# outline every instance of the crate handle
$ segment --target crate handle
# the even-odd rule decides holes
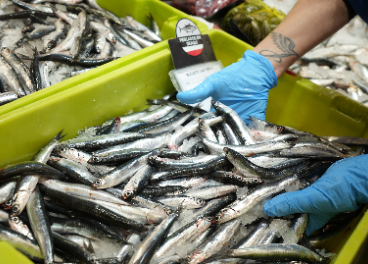
[[[341,95],[342,96],[337,96],[333,98],[332,104],[331,107],[336,111],[348,117],[358,123],[360,123],[367,119],[367,114],[366,116],[367,110],[363,105],[358,104],[354,101],[351,99]]]

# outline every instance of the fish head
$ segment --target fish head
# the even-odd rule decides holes
[[[197,227],[197,230],[201,233],[208,229],[212,224],[213,220],[213,217],[202,217],[204,218],[199,218],[196,223]]]
[[[93,187],[97,189],[101,189],[106,185],[107,181],[105,179],[99,178],[101,179],[97,179],[93,184]]]
[[[131,199],[134,194],[134,189],[132,188],[128,188],[127,190],[123,192],[123,196],[125,200],[130,199]]]
[[[56,41],[55,40],[51,40],[46,44],[45,45],[45,49],[46,51],[50,51],[56,44]]]
[[[206,204],[206,201],[203,200],[198,198],[195,198],[195,203],[202,207]]]
[[[9,56],[12,52],[9,48],[5,47],[2,47],[1,50],[1,55],[5,56],[3,57]]]
[[[217,224],[221,224],[231,220],[237,217],[237,213],[234,209],[230,208],[224,208],[215,216],[215,220]]]

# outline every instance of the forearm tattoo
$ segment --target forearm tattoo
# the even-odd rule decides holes
[[[275,62],[280,63],[281,63],[283,58],[289,57],[291,56],[295,56],[299,57],[299,54],[294,50],[295,46],[295,43],[289,38],[281,34],[276,32],[272,32],[271,35],[272,39],[274,43],[282,52],[283,53],[277,53],[273,51],[269,50],[263,50],[258,53],[263,56],[268,58],[272,58]]]

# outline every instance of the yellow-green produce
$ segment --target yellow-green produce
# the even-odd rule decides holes
[[[258,44],[262,40],[272,31],[277,27],[284,18],[285,14],[275,8],[271,8],[260,0],[249,0],[234,8],[229,11],[225,17],[222,23],[222,28],[226,31],[232,33],[230,26],[231,18],[241,31],[247,36],[254,46]]]

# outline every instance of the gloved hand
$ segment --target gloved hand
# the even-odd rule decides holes
[[[361,155],[356,157],[348,158],[335,162],[325,173],[323,176],[310,186],[300,191],[292,192],[281,194],[272,199],[267,201],[264,205],[264,210],[267,215],[273,217],[279,217],[297,213],[305,212],[309,213],[309,222],[307,228],[306,234],[309,235],[326,224],[329,220],[339,212],[354,211],[358,209],[361,204],[368,202],[368,155]]]
[[[208,77],[205,81],[194,89],[178,93],[176,98],[183,103],[191,104],[199,102],[211,96],[215,100],[220,102],[230,107],[238,113],[243,120],[247,122],[247,120],[250,116],[254,116],[260,119],[265,120],[266,109],[269,90],[277,85],[277,78],[272,65],[269,60],[255,52],[248,50],[244,54],[241,60]]]

